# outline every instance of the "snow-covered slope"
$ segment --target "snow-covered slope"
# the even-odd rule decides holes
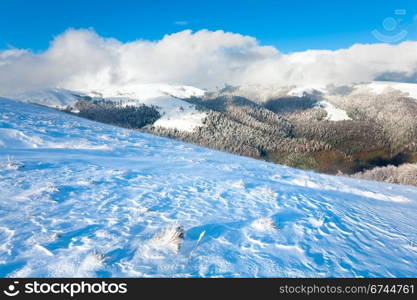
[[[323,108],[326,112],[327,114],[326,119],[332,121],[336,121],[351,120],[346,111],[338,108],[329,102],[325,101],[319,101],[316,106]]]
[[[183,131],[191,131],[195,128],[203,125],[203,121],[207,115],[203,112],[198,111],[195,106],[182,100],[186,98],[203,96],[206,91],[190,86],[176,86],[161,84],[145,84],[141,85],[126,85],[121,88],[109,86],[99,91],[82,91],[93,97],[99,96],[110,100],[121,101],[130,105],[140,104],[151,105],[158,107],[162,117],[155,122],[153,126],[176,129]]]
[[[109,86],[99,91],[93,90],[71,91],[57,88],[40,90],[28,92],[14,96],[15,99],[27,102],[39,104],[50,107],[63,109],[69,106],[74,107],[75,103],[80,100],[80,96],[89,96],[93,98],[101,98],[114,101],[121,102],[126,105],[138,105],[143,104],[156,106],[161,114],[161,118],[154,123],[153,125],[185,131],[191,131],[196,127],[201,126],[207,114],[197,110],[195,106],[181,100],[195,96],[201,96],[205,93],[203,90],[188,86],[175,86],[160,84],[144,84],[142,85],[127,85],[122,88]]]
[[[393,185],[316,174],[193,146],[174,141],[89,121],[49,109],[0,98],[0,276],[223,276],[228,277],[313,276],[417,276],[415,264],[417,257],[417,188]]]
[[[12,98],[22,101],[42,105],[54,108],[58,108],[63,109],[69,106],[72,107],[80,100],[80,95],[82,96],[84,94],[76,92],[63,89],[55,88],[50,88],[48,89],[44,89],[27,92],[16,95]]]
[[[390,90],[388,89],[391,89],[398,90],[404,93],[408,94],[409,97],[416,98],[417,100],[417,84],[413,83],[392,82],[386,81],[375,81],[370,83],[358,85],[357,88],[362,89],[370,89],[373,93],[380,94]]]
[[[253,101],[261,104],[273,99],[286,98],[287,96],[296,97],[311,96],[317,100],[317,107],[323,108],[327,113],[326,119],[332,121],[336,121],[351,120],[346,111],[338,107],[326,100],[329,93],[329,90],[325,87],[320,85],[300,86],[291,86],[286,87],[270,85],[243,85],[238,87],[230,87],[223,89],[223,92],[245,97]]]
[[[288,92],[287,95],[291,96],[302,97],[309,94],[312,95],[316,94],[318,99],[316,106],[324,109],[327,114],[326,119],[330,121],[336,121],[351,120],[346,111],[342,109],[336,107],[331,103],[326,100],[327,96],[329,92],[327,88],[323,86],[317,85],[310,86],[303,86],[291,88]]]

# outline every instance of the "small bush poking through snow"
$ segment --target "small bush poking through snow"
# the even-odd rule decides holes
[[[278,230],[278,228],[274,221],[270,218],[268,217],[264,217],[266,218],[261,218],[254,221],[251,225],[252,228],[258,231],[271,231]]]
[[[169,250],[177,253],[180,250],[182,242],[184,238],[184,234],[185,232],[182,226],[173,226],[157,234],[152,238],[151,242],[152,246],[160,250]]]
[[[63,237],[63,233],[61,232],[55,232],[50,236],[50,240],[53,241],[55,241]]]
[[[23,164],[17,161],[12,157],[10,156],[8,156],[6,164],[6,168],[9,169],[13,170],[17,170],[23,167]]]
[[[91,255],[91,257],[95,259],[98,264],[103,264],[108,258],[105,254],[100,252],[96,250],[95,249]]]
[[[231,186],[235,187],[236,188],[244,188],[245,186],[245,184],[243,180],[239,180],[237,181],[232,183]]]

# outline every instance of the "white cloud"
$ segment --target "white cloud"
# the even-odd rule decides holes
[[[210,88],[226,84],[259,83],[282,85],[341,84],[373,80],[386,74],[397,74],[411,79],[417,72],[417,42],[408,41],[397,45],[380,44],[354,45],[350,48],[333,51],[323,50],[312,50],[283,55],[274,47],[260,45],[255,38],[232,33],[202,30],[194,33],[188,30],[165,36],[159,41],[138,40],[133,42],[123,43],[115,39],[101,37],[91,30],[77,30],[71,29],[53,39],[48,51],[38,54],[25,50],[15,49],[0,51],[0,94],[5,96],[31,89],[57,86],[70,89],[99,89],[107,86],[131,84],[152,83],[187,84],[202,88]]]

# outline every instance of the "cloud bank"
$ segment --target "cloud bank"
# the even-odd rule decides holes
[[[280,53],[278,49],[270,46],[263,46],[253,37],[219,31],[202,30],[194,33],[188,30],[164,36],[161,40],[155,41],[140,40],[124,43],[112,38],[103,38],[91,30],[78,30],[70,29],[53,39],[48,50],[41,53],[34,53],[28,50],[12,49],[0,51],[0,95],[6,96],[25,91],[49,87],[60,87],[70,89],[100,89],[107,86],[117,86],[152,83],[184,84],[204,88],[221,87],[225,84],[321,85],[340,84],[369,81],[395,74],[396,80],[417,78],[417,42],[407,41],[397,45],[381,44],[356,44],[349,48],[332,51],[326,50],[311,50],[287,54]]]

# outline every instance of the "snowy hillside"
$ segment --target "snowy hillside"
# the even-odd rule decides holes
[[[206,114],[197,110],[194,106],[182,100],[188,98],[195,96],[201,96],[205,93],[203,90],[188,86],[175,86],[159,84],[144,84],[142,85],[127,85],[122,88],[118,88],[110,86],[99,91],[93,90],[71,91],[57,88],[40,90],[28,92],[14,96],[13,98],[27,102],[39,104],[50,107],[63,109],[69,106],[73,108],[77,102],[82,97],[88,96],[94,99],[99,99],[103,98],[107,100],[121,102],[125,105],[139,105],[144,104],[149,106],[153,105],[157,107],[162,116],[153,125],[185,131],[191,131],[196,127],[201,126]]]
[[[326,119],[332,121],[336,121],[351,120],[346,111],[338,108],[336,107],[332,104],[326,101],[319,101],[317,105],[319,107],[323,108],[326,112],[327,114]]]
[[[370,83],[358,85],[357,88],[362,89],[368,89],[372,91],[373,93],[380,94],[390,90],[389,89],[399,90],[400,91],[407,94],[408,96],[413,98],[417,98],[417,84],[413,83],[394,82],[384,81],[375,81]]]
[[[63,89],[53,88],[49,89],[37,90],[16,95],[12,98],[26,102],[37,104],[54,108],[58,108],[63,109],[68,106],[73,107],[79,99],[79,96],[84,96],[84,94],[71,91]]]
[[[417,276],[417,188],[321,175],[197,147],[170,140],[93,122],[42,107],[0,98],[0,276],[18,277],[35,276],[159,276],[289,277],[300,276]]]
[[[244,85],[236,87],[230,87],[223,89],[227,93],[245,97],[259,103],[264,103],[272,99],[279,99],[287,96],[294,97],[299,97],[310,96],[317,100],[317,106],[322,108],[327,112],[326,120],[335,121],[351,120],[346,111],[341,108],[341,104],[330,100],[336,95],[346,95],[353,92],[357,93],[373,95],[380,95],[393,90],[399,91],[410,97],[417,99],[417,84],[413,83],[394,82],[384,81],[372,81],[372,82],[342,86],[328,85],[330,86],[318,85],[290,86],[266,85]]]
[[[365,91],[366,90],[378,94],[388,91],[390,89],[398,90],[408,94],[409,97],[417,98],[417,84],[415,83],[396,82],[386,81],[373,81],[366,83],[361,83],[342,86],[328,85],[329,86],[321,85],[314,85],[294,86],[288,87],[269,85],[247,85],[236,87],[235,91],[240,94],[246,95],[250,98],[253,98],[260,102],[264,102],[269,99],[286,95],[298,97],[301,97],[306,94],[310,94],[319,93],[325,97],[330,94],[344,93],[347,91],[356,89],[358,90]]]

